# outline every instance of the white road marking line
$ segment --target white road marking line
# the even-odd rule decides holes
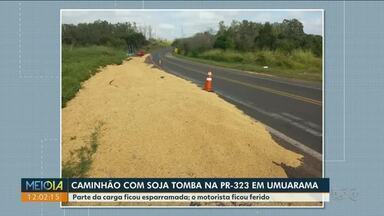
[[[287,81],[279,80],[271,78],[268,78],[268,76],[273,77],[272,75],[265,74],[254,72],[239,70],[234,69],[230,68],[227,68],[215,65],[210,65],[198,62],[190,61],[184,59],[178,58],[169,54],[166,54],[165,57],[174,59],[177,61],[179,61],[191,64],[197,64],[203,66],[225,70],[228,72],[240,75],[251,77],[258,79],[265,80],[278,83],[305,88],[317,90],[322,90],[322,87],[318,87],[306,85],[305,84],[293,83]],[[238,72],[242,73],[244,74],[238,74],[240,73]],[[266,76],[264,77],[259,77],[261,76]]]
[[[281,114],[289,118],[293,119],[297,121],[303,121],[303,119],[294,115],[287,113],[284,112]]]
[[[318,160],[321,161],[322,159],[322,154],[319,153],[313,150],[301,143],[287,136],[279,131],[276,130],[270,127],[266,126],[266,127],[268,131],[281,139],[294,146],[306,153]]]
[[[309,121],[305,121],[305,120],[301,118],[291,114],[283,112],[284,113],[280,113],[285,116],[301,123],[310,127],[314,129],[321,130],[322,128],[322,127],[314,123]]]
[[[303,130],[315,136],[320,137],[322,136],[322,133],[317,131],[302,124],[298,122],[292,120],[286,117],[276,113],[269,112],[259,108],[250,105],[250,109],[251,108],[259,112],[276,119],[283,121],[287,123]]]
[[[271,127],[264,124],[268,131],[272,133],[274,135],[285,141],[290,144],[296,147],[304,152],[321,161],[322,159],[322,155],[316,151],[306,146],[298,141],[294,139],[289,137],[283,133]],[[251,105],[250,104],[239,100],[232,97],[223,96],[224,95],[223,92],[220,92],[220,94],[224,97],[226,97],[232,100],[249,108],[254,109],[255,109],[255,107]],[[261,109],[256,108],[257,109],[256,111],[260,112],[267,115],[270,114],[270,113]],[[217,90],[216,93],[218,92]]]

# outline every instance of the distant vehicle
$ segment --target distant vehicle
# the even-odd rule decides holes
[[[136,57],[137,56],[141,57],[145,55],[144,51],[139,51],[136,53]]]

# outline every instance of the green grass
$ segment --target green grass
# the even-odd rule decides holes
[[[313,55],[310,51],[296,50],[290,54],[286,54],[278,51],[269,51],[245,52],[239,52],[231,50],[224,51],[224,50],[213,49],[205,52],[196,54],[192,56],[176,55],[176,56],[208,64],[237,69],[250,71],[267,74],[283,77],[302,80],[321,82],[322,80],[322,59]],[[268,66],[267,70],[264,66]]]
[[[62,106],[65,107],[66,103],[75,96],[81,87],[81,83],[88,79],[93,75],[98,72],[101,67],[112,64],[121,64],[123,60],[127,57],[124,50],[115,48],[100,46],[76,47],[63,46],[62,49]]]
[[[79,149],[70,152],[71,156],[71,158],[63,164],[62,171],[62,175],[63,177],[72,178],[79,177],[77,178],[86,177],[87,173],[91,167],[92,163],[92,158],[93,154],[95,154],[99,145],[99,137],[101,129],[103,123],[99,122],[90,136],[89,144],[84,146]]]

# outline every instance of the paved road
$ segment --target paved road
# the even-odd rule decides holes
[[[234,104],[240,109],[252,117],[268,126],[272,134],[284,139],[305,151],[320,158],[322,153],[322,88],[320,84],[315,84],[279,78],[237,70],[202,64],[172,56],[167,48],[152,53],[152,61],[164,70],[168,72],[184,78],[193,82],[200,86],[204,83],[208,70],[211,70],[213,74],[213,88],[216,93],[226,100]]]

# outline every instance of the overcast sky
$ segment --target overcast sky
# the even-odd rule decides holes
[[[152,26],[153,31],[156,37],[171,40],[176,38],[192,36],[193,34],[211,29],[215,31],[218,29],[218,23],[223,20],[227,26],[234,20],[247,20],[257,22],[281,22],[285,19],[291,19],[295,18],[302,22],[306,33],[313,34],[322,35],[322,11],[278,11],[274,10],[252,11],[206,11],[202,10],[176,11],[144,11],[122,10],[92,11],[66,10],[62,12],[62,23],[67,24],[89,23],[98,20],[105,20],[112,23],[123,22],[136,22],[137,26],[148,25]]]

